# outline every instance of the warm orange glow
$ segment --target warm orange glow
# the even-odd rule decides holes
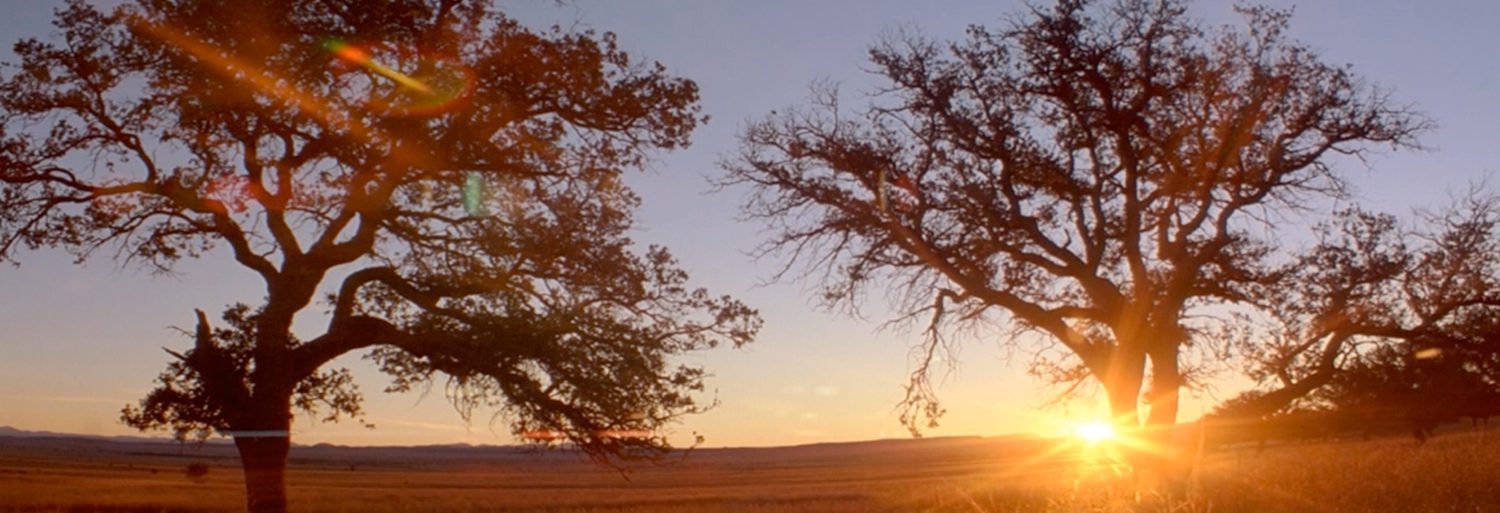
[[[293,81],[279,75],[271,70],[224,52],[220,49],[179,30],[135,16],[131,21],[133,25],[146,33],[187,53],[195,58],[207,68],[229,79],[245,83],[257,91],[282,102],[313,118],[326,127],[340,131],[358,140],[369,142],[390,138],[388,134],[364,124],[358,119],[331,108],[327,102],[295,86]],[[407,145],[397,145],[391,155],[392,159],[420,162],[423,158],[419,153],[413,153]],[[360,56],[365,54],[362,50],[354,49],[350,56]]]
[[[383,65],[371,59],[368,53],[359,48],[340,41],[332,41],[327,45],[337,57],[366,68],[401,85],[424,94],[433,94],[433,90],[422,82],[410,76]]]
[[[648,439],[654,436],[653,432],[646,430],[603,430],[595,432],[595,435],[601,438],[630,439]],[[563,432],[550,430],[535,430],[521,433],[521,438],[531,441],[549,442],[566,439],[567,435]]]
[[[1110,423],[1101,421],[1082,423],[1075,426],[1075,433],[1078,437],[1091,444],[1114,440],[1118,437],[1113,427]]]
[[[357,47],[350,45],[339,43],[333,45],[335,55],[343,59],[353,63],[362,65],[369,61],[368,54],[361,49]]]
[[[565,438],[565,434],[557,431],[545,430],[534,430],[525,432],[521,434],[521,438],[531,441],[537,441],[548,442]]]
[[[326,103],[288,84],[292,83],[257,65],[225,54],[218,49],[204,42],[170,27],[141,18],[132,18],[133,24],[148,34],[190,54],[211,69],[231,79],[245,82],[259,92],[278,99],[316,119],[324,125],[341,129],[358,138],[366,140],[372,139],[369,130],[359,123],[328,108]]]

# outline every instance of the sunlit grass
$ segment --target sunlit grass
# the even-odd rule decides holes
[[[353,471],[324,462],[294,466],[290,481],[294,510],[309,512],[393,512],[546,511],[552,513],[661,513],[962,512],[972,513],[1173,511],[1182,512],[1402,512],[1493,511],[1500,498],[1500,434],[1461,433],[1437,437],[1421,447],[1408,438],[1294,444],[1216,454],[1206,459],[1187,487],[1170,493],[1142,493],[1128,474],[1079,471],[1098,462],[1088,461],[1082,435],[1051,442],[954,440],[884,448],[854,456],[817,448],[767,455],[691,458],[681,466],[643,469],[627,481],[611,471],[585,466],[520,463],[412,463],[400,461],[363,462]],[[213,460],[213,471],[199,483],[185,478],[181,468],[193,459],[125,455],[106,460],[89,454],[11,456],[0,449],[0,511],[243,511],[239,474],[228,459]]]

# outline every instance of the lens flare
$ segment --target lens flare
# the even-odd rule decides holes
[[[396,70],[375,60],[366,49],[348,43],[339,39],[328,39],[322,46],[340,61],[361,67],[375,74],[390,80],[400,86],[397,93],[386,99],[372,99],[373,105],[386,111],[404,115],[425,116],[446,112],[467,98],[472,88],[473,74],[465,68],[445,59],[423,57],[416,62],[417,71],[410,75]]]
[[[408,88],[424,94],[432,94],[433,90],[424,83],[414,78],[383,65],[373,60],[366,51],[340,40],[334,39],[325,43],[325,47],[336,56],[349,62],[363,67]]]
[[[477,217],[483,217],[489,214],[484,207],[484,200],[486,196],[486,186],[483,176],[478,173],[471,172],[467,173],[464,187],[463,200],[465,209],[470,216]]]
[[[294,82],[254,63],[237,57],[177,29],[142,18],[133,17],[129,19],[133,25],[152,37],[178,48],[199,61],[208,69],[228,79],[242,82],[263,94],[280,101],[315,119],[323,125],[341,130],[359,139],[368,140],[372,138],[372,131],[359,122],[328,106],[323,100],[292,85]]]

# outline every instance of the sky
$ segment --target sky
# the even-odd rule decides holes
[[[552,25],[617,32],[621,47],[698,83],[709,123],[694,133],[692,147],[663,155],[627,181],[643,198],[635,240],[668,245],[700,286],[734,295],[760,310],[766,325],[756,342],[741,350],[721,349],[686,357],[711,372],[708,396],[720,405],[673,428],[678,435],[701,434],[709,447],[782,445],[908,436],[896,413],[916,334],[879,328],[888,315],[876,298],[860,318],[819,310],[805,285],[766,282],[779,262],[754,260],[746,254],[760,239],[759,226],[735,220],[744,191],[711,192],[709,180],[722,173],[717,163],[737,149],[736,135],[746,121],[805,101],[810,82],[831,80],[855,95],[872,90],[878,83],[866,70],[865,51],[883,32],[913,28],[942,41],[960,38],[967,24],[994,25],[1023,6],[1018,1],[648,0],[509,1],[499,2],[511,15],[536,28]],[[191,342],[171,328],[191,325],[194,307],[213,312],[230,303],[255,300],[264,294],[255,277],[220,253],[181,265],[174,277],[120,266],[105,255],[78,266],[62,251],[24,253],[18,268],[0,268],[0,426],[94,434],[132,434],[117,418],[121,407],[142,397],[170,357],[160,348],[184,348]],[[1462,0],[1431,2],[1376,0],[1297,2],[1270,0],[1268,6],[1296,8],[1290,34],[1321,51],[1327,61],[1346,64],[1436,121],[1437,127],[1423,138],[1426,151],[1375,155],[1363,163],[1339,163],[1366,206],[1399,214],[1437,204],[1500,167],[1500,35],[1491,25],[1500,18],[1500,3]],[[960,362],[938,390],[949,413],[929,436],[994,435],[1055,430],[1067,419],[1083,420],[1102,412],[1101,404],[1086,400],[1046,408],[1052,390],[1025,375],[1026,355],[1009,351],[998,329],[967,337],[958,352]],[[387,380],[357,356],[334,362],[352,368],[365,395],[368,429],[353,423],[319,424],[300,417],[292,431],[298,443],[385,445],[513,442],[505,425],[482,414],[467,424],[452,410],[439,384],[425,394],[381,394]],[[48,37],[52,7],[62,2],[0,0],[0,58],[10,62],[9,43],[24,37]],[[1185,420],[1245,386],[1230,375],[1184,406]],[[1213,24],[1235,22],[1230,2],[1195,2],[1193,14]],[[315,318],[299,326],[318,327]]]

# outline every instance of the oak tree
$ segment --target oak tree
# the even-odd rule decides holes
[[[64,248],[83,260],[103,250],[118,260],[168,272],[183,259],[227,257],[264,281],[264,297],[229,308],[216,328],[200,310],[192,349],[179,352],[150,395],[124,412],[124,421],[142,429],[166,428],[186,437],[217,431],[233,435],[244,465],[250,511],[286,511],[285,473],[294,407],[337,418],[358,413],[359,395],[346,371],[324,367],[340,355],[363,352],[394,378],[390,391],[443,382],[463,415],[493,406],[515,431],[556,433],[598,459],[660,454],[668,439],[658,428],[700,409],[704,370],[674,361],[681,352],[751,341],[760,323],[755,311],[731,298],[689,287],[687,275],[664,247],[641,248],[628,237],[638,199],[621,181],[621,173],[641,166],[656,151],[681,148],[701,121],[696,84],[619,50],[613,34],[528,29],[482,0],[291,1],[287,0],[139,0],[105,12],[77,0],[57,11],[54,40],[21,40],[0,84],[0,259],[25,249]],[[305,340],[293,336],[292,325],[318,322],[321,309],[327,325]]]
[[[832,88],[816,91],[810,107],[770,115],[744,129],[742,151],[725,162],[731,184],[753,189],[743,211],[772,230],[762,253],[783,256],[789,268],[820,276],[830,305],[855,306],[870,288],[887,288],[899,321],[926,326],[921,358],[908,386],[905,421],[914,429],[942,413],[930,386],[934,359],[959,327],[1003,324],[1042,337],[1041,353],[1056,349],[1062,358],[1042,358],[1032,370],[1067,386],[1094,380],[1102,385],[1116,422],[1129,430],[1170,427],[1176,420],[1181,389],[1192,376],[1191,362],[1219,360],[1224,348],[1212,334],[1224,328],[1222,305],[1253,304],[1254,285],[1275,278],[1277,220],[1345,190],[1333,157],[1357,157],[1377,147],[1410,148],[1427,123],[1343,66],[1328,64],[1313,50],[1287,36],[1289,13],[1260,7],[1242,7],[1243,27],[1207,27],[1190,16],[1183,0],[1062,1],[1033,8],[1002,28],[972,27],[964,41],[945,43],[911,35],[891,38],[870,49],[870,64],[882,83],[867,106],[850,110]]]

